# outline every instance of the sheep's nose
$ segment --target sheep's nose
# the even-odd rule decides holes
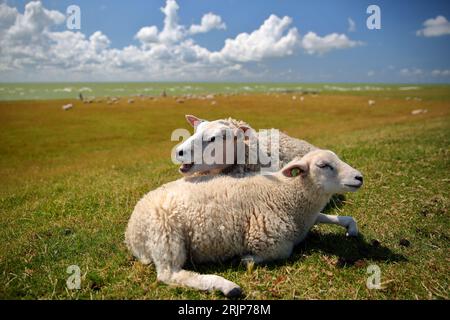
[[[362,185],[363,182],[363,176],[361,175],[357,175],[356,174],[355,179],[361,182]]]
[[[184,153],[183,150],[180,150],[178,153],[178,154],[180,157],[183,156]]]

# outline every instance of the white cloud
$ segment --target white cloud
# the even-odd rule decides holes
[[[13,35],[20,36],[24,34],[29,33],[37,34],[42,32],[48,30],[48,28],[54,25],[63,23],[65,20],[65,15],[57,11],[52,10],[48,10],[44,8],[41,2],[37,1],[33,1],[26,4],[24,14],[17,14],[14,25],[8,30],[8,33]]]
[[[191,25],[189,32],[192,34],[202,33],[206,33],[214,29],[226,29],[226,24],[223,22],[221,17],[210,12],[210,13],[205,14],[202,18],[201,23],[200,25]]]
[[[353,19],[349,17],[348,20],[348,24],[349,24],[348,28],[348,32],[355,32],[356,30],[356,25]]]
[[[0,71],[4,69],[8,70],[18,68],[37,66],[48,60],[48,56],[53,45],[51,28],[56,25],[60,24],[65,21],[65,17],[62,13],[45,9],[40,2],[34,1],[26,4],[25,9],[22,15],[15,9],[2,4],[0,8],[0,16],[7,17],[7,23],[2,23],[2,28],[0,30]],[[10,23],[14,20],[13,24]]]
[[[0,17],[6,16],[5,22],[1,22],[7,27],[0,30],[2,38],[14,45],[37,43],[41,42],[46,36],[52,26],[63,23],[65,19],[65,15],[57,11],[52,11],[45,9],[40,1],[34,1],[26,4],[24,14],[19,14],[15,8],[11,8],[3,4],[0,8]],[[14,23],[11,25],[14,16]]]
[[[226,26],[221,17],[210,12],[203,16],[200,25],[191,25],[188,29],[185,25],[180,25],[178,21],[178,13],[179,7],[175,0],[167,0],[165,7],[161,8],[161,10],[165,16],[163,28],[160,33],[156,26],[147,26],[140,29],[135,36],[144,46],[154,43],[162,43],[174,45],[183,41],[191,35],[208,32],[214,29],[225,29]]]
[[[369,72],[368,70],[367,76],[369,77],[373,77],[375,75],[375,71],[371,70]]]
[[[423,70],[419,68],[404,68],[400,70],[400,75],[409,77],[414,76],[419,76],[423,74]]]
[[[250,33],[241,33],[233,39],[226,39],[225,45],[221,51],[213,54],[214,60],[221,59],[242,62],[255,61],[259,61],[266,58],[277,57],[281,57],[293,54],[295,48],[299,46],[300,38],[296,28],[292,28],[288,30],[288,28],[292,22],[291,18],[286,16],[281,19],[275,15],[271,15],[263,24],[260,28]]]
[[[135,38],[139,40],[143,43],[147,43],[156,42],[158,41],[158,28],[155,26],[148,26],[150,27],[145,27],[141,28],[135,36]]]
[[[90,36],[89,40],[96,52],[98,52],[104,50],[108,48],[110,44],[110,41],[107,36],[106,36],[99,31],[96,31],[95,33]]]
[[[441,69],[437,69],[433,70],[431,74],[433,75],[431,76],[440,77],[446,77],[450,76],[450,69],[446,69],[440,70]]]
[[[340,34],[334,33],[327,35],[323,37],[318,36],[315,32],[308,32],[303,38],[302,45],[308,54],[317,54],[321,55],[329,51],[337,49],[341,49],[350,48],[362,45],[362,43],[358,41],[354,41],[349,39],[345,34]]]
[[[142,42],[143,48],[156,51],[159,54],[164,53],[166,57],[177,58],[165,51],[177,52],[184,61],[186,56],[190,57],[186,61],[192,61],[195,57],[200,58],[205,61],[222,64],[241,62],[259,61],[266,58],[273,57],[280,57],[293,54],[294,49],[299,46],[300,38],[296,28],[287,29],[292,22],[292,18],[286,17],[280,18],[272,14],[259,28],[251,33],[242,33],[238,35],[233,39],[227,39],[223,48],[219,51],[211,52],[204,48],[199,47],[189,36],[201,33],[205,33],[215,29],[225,29],[226,27],[220,16],[210,13],[205,14],[202,18],[200,25],[193,24],[188,28],[178,23],[177,11],[179,7],[174,0],[168,0],[165,8],[160,9],[166,14],[163,31],[159,32],[156,26],[143,27],[134,37]],[[161,46],[161,44],[166,44],[166,46]]]
[[[184,27],[178,24],[178,17],[177,12],[179,9],[179,7],[175,0],[167,0],[165,8],[161,8],[161,10],[165,15],[164,23],[164,27],[159,36],[159,40],[162,42],[168,42],[166,43],[176,42],[180,40],[184,37],[185,29]]]
[[[172,44],[177,43],[188,37],[188,36],[200,33],[207,33],[214,29],[225,29],[226,26],[221,17],[211,12],[206,14],[202,17],[200,25],[194,24],[188,28],[184,25],[180,25],[178,19],[178,13],[179,7],[175,0],[167,0],[165,7],[161,8],[162,13],[165,15],[163,29],[159,32],[157,26],[147,26],[140,29],[134,37],[139,40],[144,44],[152,43],[156,42]]]
[[[14,24],[17,16],[18,16],[18,12],[16,8],[12,8],[8,6],[4,3],[0,3],[0,30],[3,30],[8,28]]]
[[[226,39],[222,50],[211,51],[195,42],[193,37],[197,34],[227,27],[220,16],[209,12],[203,16],[200,23],[187,26],[180,24],[178,16],[179,6],[175,0],[167,0],[166,4],[161,10],[164,15],[164,24],[160,31],[155,25],[142,27],[134,36],[141,44],[127,46],[123,48],[111,48],[111,40],[99,30],[89,36],[80,32],[68,31],[55,31],[55,27],[64,23],[65,15],[57,11],[46,9],[39,0],[27,3],[23,13],[4,3],[0,4],[0,74],[3,81],[58,81],[62,79],[75,81],[130,80],[221,80],[232,77],[236,79],[255,76],[259,72],[251,72],[250,62],[260,62],[270,58],[278,58],[291,55],[303,47],[310,54],[316,53],[321,54],[334,49],[350,48],[359,44],[343,35],[332,34],[321,38],[314,33],[308,33],[302,41],[296,28],[292,26],[292,19],[288,17],[269,16],[258,29],[248,33],[240,33],[235,38]]]
[[[426,20],[423,24],[424,28],[417,31],[416,34],[417,36],[432,37],[436,37],[450,34],[450,22],[443,16],[439,15],[434,20],[433,18]]]

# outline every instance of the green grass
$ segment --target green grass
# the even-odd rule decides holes
[[[308,92],[317,91],[324,93],[330,93],[338,95],[366,95],[369,91],[373,96],[410,98],[420,96],[430,99],[440,99],[443,93],[446,98],[450,98],[450,93],[447,85],[413,84],[347,83],[241,83],[199,82],[195,83],[187,82],[110,82],[98,83],[80,82],[72,83],[0,83],[0,100],[34,100],[57,99],[77,99],[80,92],[86,97],[98,97],[117,96],[121,97],[141,95],[147,95],[158,96],[165,90],[168,95],[223,93],[231,94],[236,93],[255,93],[291,91],[295,92],[304,91]],[[413,90],[401,90],[408,87]]]
[[[357,219],[362,235],[356,239],[346,239],[344,229],[334,226],[317,226],[288,260],[247,269],[232,261],[227,263],[189,266],[192,270],[220,275],[241,285],[248,299],[449,299],[450,234],[449,230],[450,134],[450,108],[449,87],[430,87],[431,92],[407,93],[412,96],[422,97],[423,101],[407,101],[401,96],[387,97],[389,93],[324,94],[314,98],[307,96],[303,103],[292,101],[290,95],[272,96],[260,95],[217,97],[218,104],[212,107],[209,101],[188,101],[179,105],[171,98],[154,101],[137,101],[132,106],[124,102],[111,106],[100,103],[85,105],[75,102],[75,109],[65,112],[60,108],[66,101],[0,102],[0,298],[41,299],[222,299],[223,295],[157,284],[154,266],[144,266],[133,259],[123,244],[125,226],[134,206],[143,194],[164,183],[178,178],[177,168],[170,160],[170,151],[176,142],[170,142],[170,134],[174,128],[187,127],[182,115],[189,113],[206,118],[217,118],[229,115],[246,120],[256,128],[275,127],[325,148],[330,148],[365,175],[365,186],[356,193],[348,194],[343,201],[327,208],[328,213],[351,215]],[[376,263],[381,269],[382,290],[366,289],[366,267]],[[82,275],[81,290],[66,289],[67,269],[71,265],[79,265]],[[429,109],[426,114],[412,116],[411,111],[420,108]],[[367,107],[367,99],[377,100],[375,107]],[[402,238],[411,242],[409,247],[399,245]]]

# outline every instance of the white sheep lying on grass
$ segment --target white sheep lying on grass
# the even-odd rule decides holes
[[[194,134],[175,149],[176,157],[182,164],[179,170],[183,175],[188,176],[207,174],[212,175],[219,174],[223,174],[235,177],[244,177],[251,174],[260,173],[261,169],[261,163],[250,164],[248,160],[249,147],[245,149],[245,163],[237,163],[236,152],[234,154],[234,162],[230,163],[217,164],[217,163],[208,164],[204,161],[198,164],[191,162],[194,157],[194,145],[198,143],[203,147],[199,150],[203,153],[210,143],[208,142],[212,137],[216,137],[215,141],[225,138],[224,132],[231,132],[236,136],[239,130],[245,132],[249,130],[253,130],[246,122],[230,118],[211,121],[200,119],[192,115],[186,115],[186,119],[194,128]],[[319,149],[306,141],[291,137],[279,131],[279,169],[297,157],[301,157],[314,150]],[[334,223],[346,228],[348,236],[357,236],[358,232],[357,223],[352,217],[342,216],[335,216],[322,214],[316,223]],[[265,144],[270,146],[271,140],[271,136],[261,135],[255,132],[254,134],[259,144]],[[263,151],[271,151],[271,147]],[[226,150],[224,150],[224,157],[226,157]],[[236,143],[236,139],[232,142]]]
[[[181,179],[167,184],[145,195],[137,204],[129,221],[125,236],[126,245],[141,262],[147,264],[153,262],[156,268],[158,280],[169,284],[186,286],[202,290],[219,290],[229,297],[241,294],[241,288],[236,284],[217,275],[204,275],[184,270],[183,267],[188,260],[195,262],[220,261],[236,256],[258,263],[290,257],[295,244],[303,240],[312,226],[325,215],[319,213],[330,199],[331,195],[360,189],[363,180],[361,173],[342,161],[331,151],[317,150],[309,153],[302,158],[295,159],[279,171],[269,175],[254,175],[241,178],[234,178],[230,176],[203,176]],[[326,223],[337,223],[331,220],[325,220]]]
[[[69,110],[73,108],[73,104],[65,104],[67,105],[63,105],[62,108],[65,112],[66,111]]]

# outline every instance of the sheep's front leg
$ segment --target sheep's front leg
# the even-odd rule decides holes
[[[357,224],[354,218],[349,216],[342,216],[328,215],[321,213],[318,214],[315,224],[321,224],[319,223],[328,224],[334,224],[342,226],[342,227],[346,228],[347,232],[346,235],[349,236],[357,236],[358,234],[358,229]]]

